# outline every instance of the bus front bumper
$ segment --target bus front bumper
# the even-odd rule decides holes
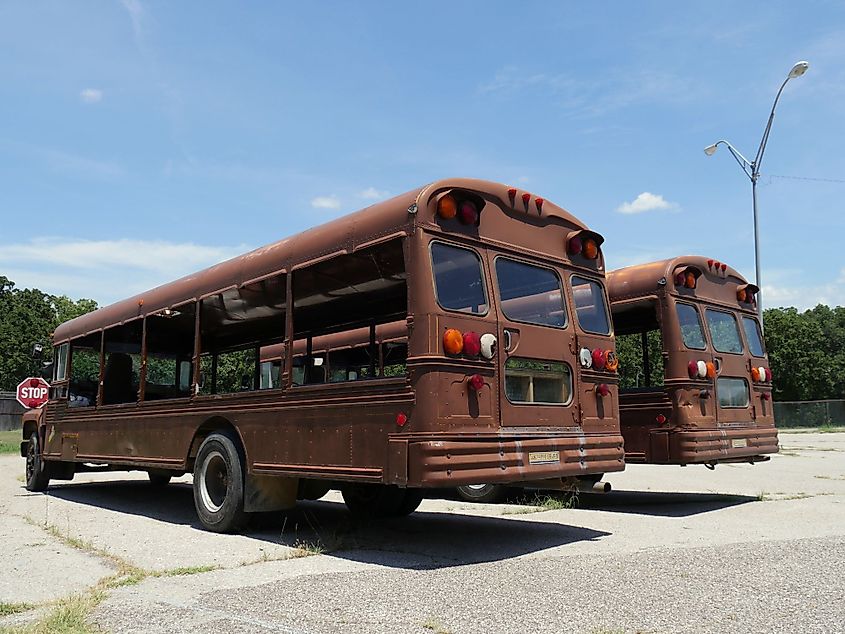
[[[752,462],[768,460],[767,454],[779,452],[777,429],[773,427],[751,427],[747,428],[726,428],[703,430],[679,430],[668,433],[670,464],[690,464],[728,462]]]
[[[414,438],[406,441],[407,461],[391,461],[397,466],[403,462],[408,466],[405,475],[391,468],[390,483],[411,487],[451,487],[470,484],[493,483],[507,484],[527,481],[605,473],[624,470],[623,436],[611,434],[562,434],[524,437],[474,436],[470,437]]]

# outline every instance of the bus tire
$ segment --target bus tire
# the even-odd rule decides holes
[[[422,489],[405,489],[405,496],[399,508],[398,516],[406,516],[416,511],[424,498]]]
[[[466,485],[457,487],[458,496],[464,501],[480,503],[496,503],[505,499],[507,492],[507,486],[501,485],[486,483],[488,484]]]
[[[201,444],[195,462],[193,485],[193,491],[196,510],[201,523],[209,531],[223,533],[236,532],[245,527],[250,517],[244,510],[244,470],[241,452],[235,442],[227,435],[220,433],[212,433]]]
[[[413,512],[422,500],[421,492],[418,493],[419,498],[414,505],[415,498],[413,489],[404,489],[391,485],[354,483],[347,483],[340,488],[345,503],[352,515],[377,519],[403,516]],[[407,496],[409,491],[412,493],[411,497]]]
[[[26,476],[25,485],[27,490],[33,492],[40,492],[44,491],[48,488],[50,479],[49,472],[49,466],[42,458],[37,434],[32,432],[27,450],[26,463]]]
[[[169,471],[161,469],[151,469],[147,471],[150,485],[155,488],[162,488],[168,485],[172,477],[172,473]]]

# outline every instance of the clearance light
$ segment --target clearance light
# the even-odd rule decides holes
[[[601,349],[597,348],[592,351],[591,355],[592,367],[597,370],[601,370],[605,368],[606,360],[605,351]]]
[[[570,255],[577,255],[581,253],[583,249],[583,243],[580,237],[577,236],[570,239],[567,246],[567,250]]]
[[[595,390],[598,396],[604,397],[608,396],[610,392],[609,386],[606,383],[596,384]]]
[[[587,238],[583,243],[583,254],[586,259],[593,260],[597,259],[599,250],[596,241],[592,238]]]
[[[481,337],[476,333],[472,331],[469,331],[463,334],[463,339],[462,348],[465,355],[472,357],[477,357],[481,352]]]
[[[539,197],[535,199],[535,205],[538,212],[539,213],[542,211],[542,207],[544,202],[544,198]]]
[[[727,266],[725,263],[721,263],[720,266],[721,271],[724,273],[726,270]]]
[[[400,427],[402,427],[408,422],[408,418],[406,414],[401,412],[397,414],[396,419],[396,425]]]
[[[707,261],[708,269],[712,269],[714,262],[714,260],[712,259],[708,259]]]
[[[508,191],[508,195],[511,205],[513,206],[515,202],[515,199],[517,191],[515,188],[509,188]]]
[[[465,225],[473,225],[478,223],[478,212],[474,203],[470,201],[465,201],[460,204],[458,217],[461,223]]]
[[[522,201],[526,208],[527,208],[530,200],[530,194],[525,192],[522,196]]]
[[[480,336],[480,352],[483,357],[488,360],[492,359],[495,355],[497,342],[495,335],[488,333],[486,333]]]
[[[619,365],[619,361],[618,357],[614,351],[607,350],[605,354],[605,360],[606,358],[605,366],[608,371],[615,372],[617,371]]]
[[[469,387],[475,391],[480,391],[484,385],[483,377],[479,374],[475,374],[467,378],[467,383]]]
[[[452,195],[447,194],[438,201],[437,212],[440,217],[446,219],[454,219],[457,213],[457,204],[455,199]]]
[[[716,370],[714,362],[706,362],[706,374],[707,378],[713,379],[716,375]]]
[[[443,336],[443,344],[444,350],[447,354],[455,356],[460,354],[463,349],[463,335],[459,330],[451,328],[446,330]]]

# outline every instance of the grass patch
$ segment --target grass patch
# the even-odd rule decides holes
[[[19,430],[14,430],[10,431],[0,431],[0,454],[10,454],[19,455],[20,449],[20,444],[22,440],[22,432]]]
[[[0,602],[0,617],[3,617],[28,611],[33,609],[37,606],[27,603],[16,603]]]
[[[445,628],[439,620],[435,618],[428,618],[422,623],[422,627],[437,634],[451,634],[451,631]]]
[[[838,476],[817,475],[813,477],[817,479],[830,480],[834,480],[845,481],[845,475],[839,476]]]
[[[778,428],[778,433],[789,434],[812,433],[840,433],[845,432],[845,426],[829,424],[824,424],[818,427],[806,427]]]
[[[793,494],[789,494],[782,492],[766,493],[768,492],[761,492],[757,497],[757,501],[783,501],[803,499],[813,497],[817,494],[812,494],[801,492]]]
[[[526,514],[557,510],[572,509],[577,503],[577,492],[571,493],[547,494],[536,493],[533,497],[526,496],[518,499],[516,502],[521,507],[503,510],[502,515],[511,515]]]

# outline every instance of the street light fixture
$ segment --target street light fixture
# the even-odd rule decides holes
[[[761,141],[754,159],[750,161],[744,157],[741,153],[726,140],[720,140],[715,143],[704,148],[704,153],[708,156],[712,156],[717,150],[719,145],[725,145],[731,154],[751,181],[752,185],[753,220],[754,226],[755,276],[758,289],[757,298],[758,312],[762,329],[762,287],[760,271],[758,219],[758,212],[756,188],[759,177],[762,158],[767,144],[777,105],[783,89],[789,80],[803,75],[809,67],[809,63],[805,61],[799,61],[793,66],[777,93]]]

